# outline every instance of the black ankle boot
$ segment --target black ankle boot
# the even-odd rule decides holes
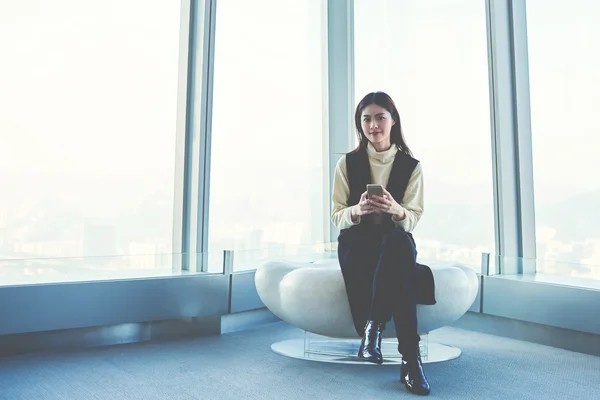
[[[360,359],[378,364],[383,364],[383,359],[381,351],[381,347],[382,335],[385,323],[377,323],[373,321],[368,321],[365,327],[364,335],[359,349],[358,356]]]
[[[423,370],[419,348],[417,347],[416,354],[407,355],[408,357],[403,354],[402,362],[400,372],[400,380],[405,386],[407,390],[413,393],[421,395],[428,395],[430,392],[430,386]]]

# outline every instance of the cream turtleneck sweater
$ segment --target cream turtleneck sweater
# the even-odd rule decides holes
[[[344,155],[338,160],[334,174],[332,196],[332,211],[331,220],[338,229],[345,229],[360,223],[360,218],[354,223],[351,217],[351,208],[347,203],[350,192],[346,164],[346,156]],[[413,232],[423,212],[423,176],[420,162],[415,168],[408,183],[403,199],[394,199],[405,211],[405,218],[401,220],[392,219],[397,226],[401,227],[407,232]],[[387,186],[388,181],[394,159],[398,149],[394,144],[390,149],[378,153],[369,142],[367,149],[371,172],[371,183]]]

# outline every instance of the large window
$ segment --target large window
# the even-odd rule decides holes
[[[460,260],[479,269],[481,252],[494,252],[494,225],[491,148],[485,5],[483,1],[461,0],[355,0],[355,37],[356,101],[370,91],[384,91],[391,95],[399,109],[401,121],[407,143],[418,160],[422,163],[425,182],[425,211],[415,234],[420,257],[427,258]]]
[[[168,254],[172,252],[174,165],[180,19],[180,3],[175,1],[112,0],[100,2],[56,0],[52,1],[2,2],[0,6],[0,48],[3,52],[0,67],[0,178],[2,189],[0,200],[0,278],[3,283],[82,279],[93,277],[111,278],[170,267]]]
[[[217,254],[223,249],[235,250],[236,269],[251,268],[255,265],[242,261],[267,256],[292,255],[324,241],[324,227],[328,225],[328,201],[325,189],[326,167],[324,142],[327,138],[324,128],[324,88],[326,35],[324,2],[320,0],[220,0],[217,7],[210,191],[209,253]]]
[[[597,122],[597,109],[600,102],[600,26],[600,3],[592,0],[574,0],[567,3],[555,0],[527,0],[527,14],[533,146],[538,272],[543,272],[600,279],[600,165],[598,161],[600,138]]]

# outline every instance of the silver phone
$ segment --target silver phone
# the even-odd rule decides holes
[[[367,198],[369,198],[374,195],[384,196],[383,195],[383,186],[379,184],[367,184]]]

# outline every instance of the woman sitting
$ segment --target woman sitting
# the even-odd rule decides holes
[[[358,355],[361,359],[379,364],[383,362],[381,351],[381,339],[386,322],[393,318],[399,344],[398,350],[402,355],[400,378],[410,392],[425,395],[430,393],[430,386],[424,373],[419,348],[420,337],[417,331],[417,304],[434,304],[433,277],[429,268],[416,263],[416,247],[411,233],[415,228],[423,212],[423,181],[421,165],[412,155],[404,140],[398,112],[392,99],[386,93],[376,92],[365,95],[356,108],[355,123],[360,143],[355,150],[341,157],[337,164],[334,176],[332,196],[333,203],[332,222],[340,231],[338,242],[338,254],[356,330],[362,339]],[[368,184],[380,184],[383,188],[379,195],[368,196],[365,189]]]

